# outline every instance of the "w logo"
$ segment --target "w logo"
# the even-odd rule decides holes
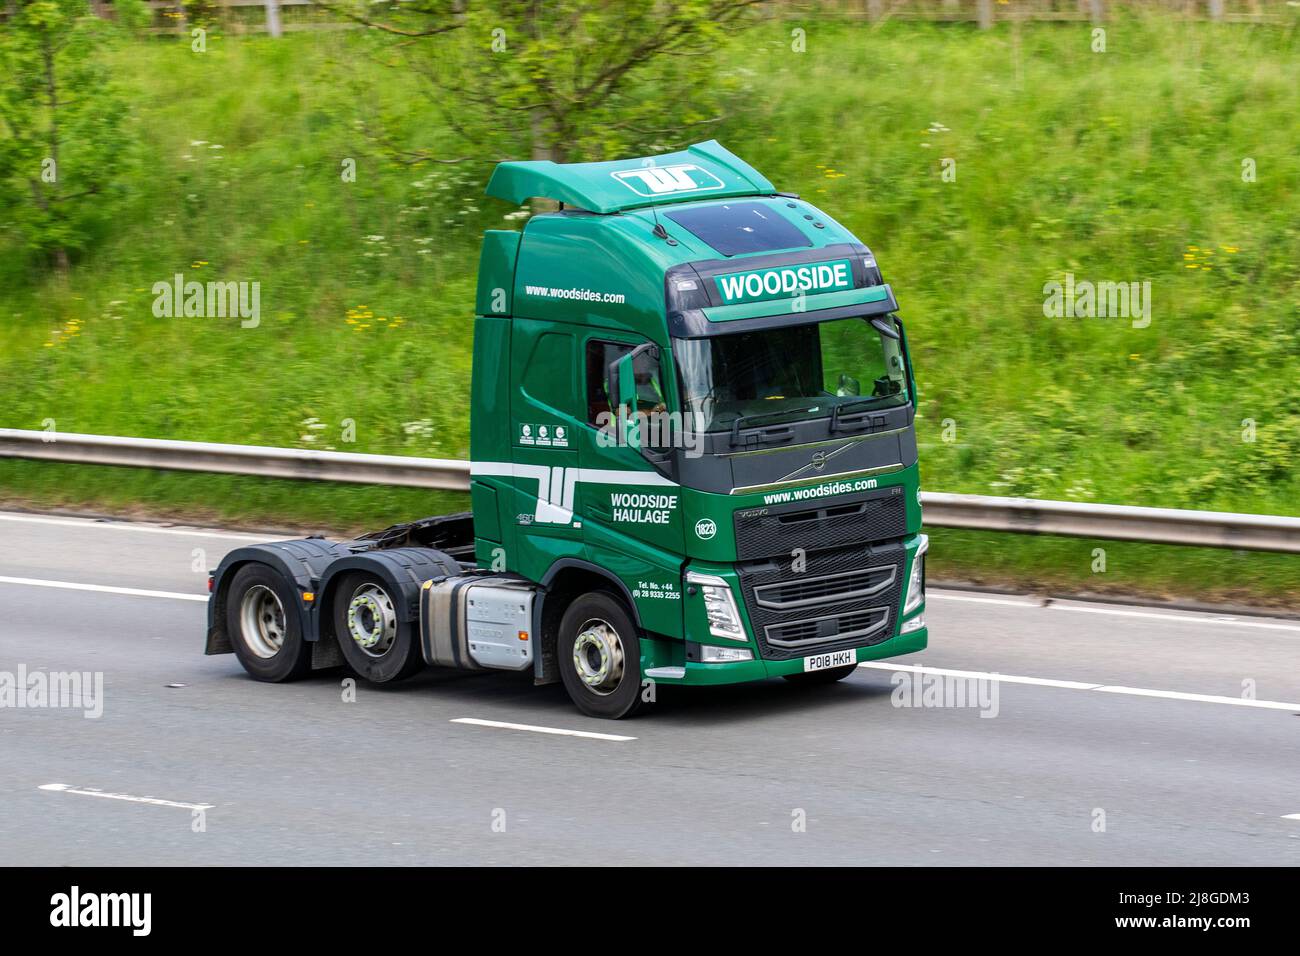
[[[660,167],[652,166],[631,170],[612,172],[612,176],[640,196],[651,197],[673,193],[714,190],[724,188],[724,183],[714,175],[693,164],[679,164]]]

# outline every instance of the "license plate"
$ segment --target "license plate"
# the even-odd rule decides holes
[[[856,653],[853,649],[845,650],[809,656],[804,658],[804,672],[809,672],[845,666],[856,663]]]

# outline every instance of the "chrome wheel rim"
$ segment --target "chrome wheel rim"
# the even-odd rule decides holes
[[[283,645],[286,632],[285,612],[279,597],[265,585],[255,585],[244,592],[240,609],[241,635],[245,645],[253,655],[261,659],[268,659],[275,656]]]
[[[382,657],[391,647],[397,634],[397,618],[393,602],[385,590],[376,584],[367,583],[358,587],[353,593],[347,609],[347,629],[354,643],[366,654],[372,657]]]
[[[592,618],[583,624],[574,642],[573,651],[573,661],[578,677],[588,689],[601,696],[606,696],[617,688],[623,677],[625,666],[624,648],[617,631],[607,621]]]

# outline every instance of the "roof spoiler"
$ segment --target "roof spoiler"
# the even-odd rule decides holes
[[[546,198],[580,209],[603,214],[664,203],[772,194],[777,190],[762,174],[713,140],[689,146],[686,150],[649,157],[606,162],[559,164],[549,161],[519,161],[498,163],[485,191],[490,196],[519,204],[533,198]]]

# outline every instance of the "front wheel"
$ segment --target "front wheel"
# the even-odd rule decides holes
[[[592,592],[580,596],[571,603],[562,617],[557,642],[557,658],[562,680],[571,699],[584,714],[598,718],[617,719],[633,714],[641,704],[639,637],[634,622],[622,602],[607,592]]]

